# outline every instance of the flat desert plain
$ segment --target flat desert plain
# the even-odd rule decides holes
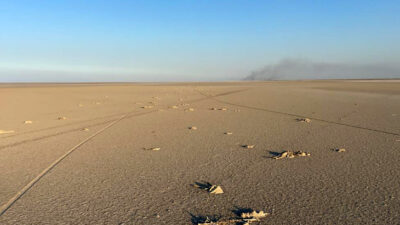
[[[136,83],[68,84],[0,84],[0,224],[400,224],[400,81],[385,81],[333,80],[327,81],[227,82],[221,83]]]

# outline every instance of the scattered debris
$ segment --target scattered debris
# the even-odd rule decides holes
[[[274,159],[291,158],[303,156],[310,156],[310,153],[299,151],[293,152],[289,151],[285,151],[283,152],[279,155],[275,157],[274,158]]]
[[[221,111],[226,111],[228,109],[224,107],[222,108],[217,109]]]
[[[148,106],[142,106],[141,108],[145,109],[149,109],[155,107],[150,105]]]
[[[16,132],[13,130],[0,130],[0,134],[8,134]]]
[[[197,225],[225,225],[234,224],[234,222],[226,221],[216,221],[207,217],[203,222],[197,223]]]
[[[244,212],[241,214],[241,218],[243,218],[245,220],[253,222],[254,221],[258,221],[262,218],[264,218],[270,214],[268,213],[263,212],[265,211],[260,211],[258,212],[254,210],[255,211],[249,212]]]
[[[195,182],[195,184],[193,186],[200,189],[205,190],[210,193],[213,194],[220,194],[224,193],[222,188],[220,186],[216,185],[212,185],[211,183],[207,182],[202,183],[198,182]]]
[[[307,118],[298,118],[297,121],[302,122],[310,123],[311,121],[311,119]]]
[[[193,126],[188,128],[191,130],[197,130],[197,127],[195,126]]]
[[[242,145],[243,148],[252,149],[256,146],[254,145]]]
[[[83,128],[82,131],[89,131],[89,128]]]
[[[347,150],[344,148],[337,148],[332,150],[335,150],[333,151],[340,152],[344,152]]]
[[[24,121],[24,124],[32,124],[33,122],[34,121],[26,120],[28,121]]]
[[[63,116],[62,117],[58,117],[58,120],[66,120],[67,118]]]
[[[189,109],[185,109],[184,111],[194,111],[194,108],[187,108]]]
[[[228,135],[232,135],[234,133],[232,132],[226,132],[223,134]]]
[[[235,218],[230,219],[226,220],[219,220],[221,219],[214,217],[216,216],[210,217],[199,217],[202,219],[196,224],[199,225],[249,225],[254,222],[257,222],[266,217],[270,214],[263,211],[259,211],[259,212],[253,210],[249,212],[243,212]]]

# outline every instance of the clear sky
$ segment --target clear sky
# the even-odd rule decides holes
[[[286,58],[305,58],[313,61],[335,63],[379,63],[400,64],[400,1],[370,0],[321,1],[315,0],[309,1],[279,0],[275,1],[227,0],[194,0],[94,1],[89,0],[83,1],[23,1],[0,1],[0,82],[29,81],[162,81],[226,80],[240,79],[248,75],[253,71]]]

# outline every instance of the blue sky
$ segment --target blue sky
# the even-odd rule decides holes
[[[283,0],[273,1],[220,1],[216,0],[128,1],[16,1],[0,1],[0,82],[27,81],[158,81],[230,80],[243,78],[253,71],[286,58],[305,58],[312,61],[335,63],[375,63],[400,64],[400,1],[288,1]]]

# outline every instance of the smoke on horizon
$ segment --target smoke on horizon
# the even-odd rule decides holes
[[[391,79],[396,78],[400,78],[400,65],[392,64],[363,64],[329,63],[317,62],[301,59],[285,59],[276,64],[266,66],[259,70],[253,71],[250,75],[245,78],[245,80],[286,80],[309,79],[371,79],[375,78],[380,79],[387,78]]]

